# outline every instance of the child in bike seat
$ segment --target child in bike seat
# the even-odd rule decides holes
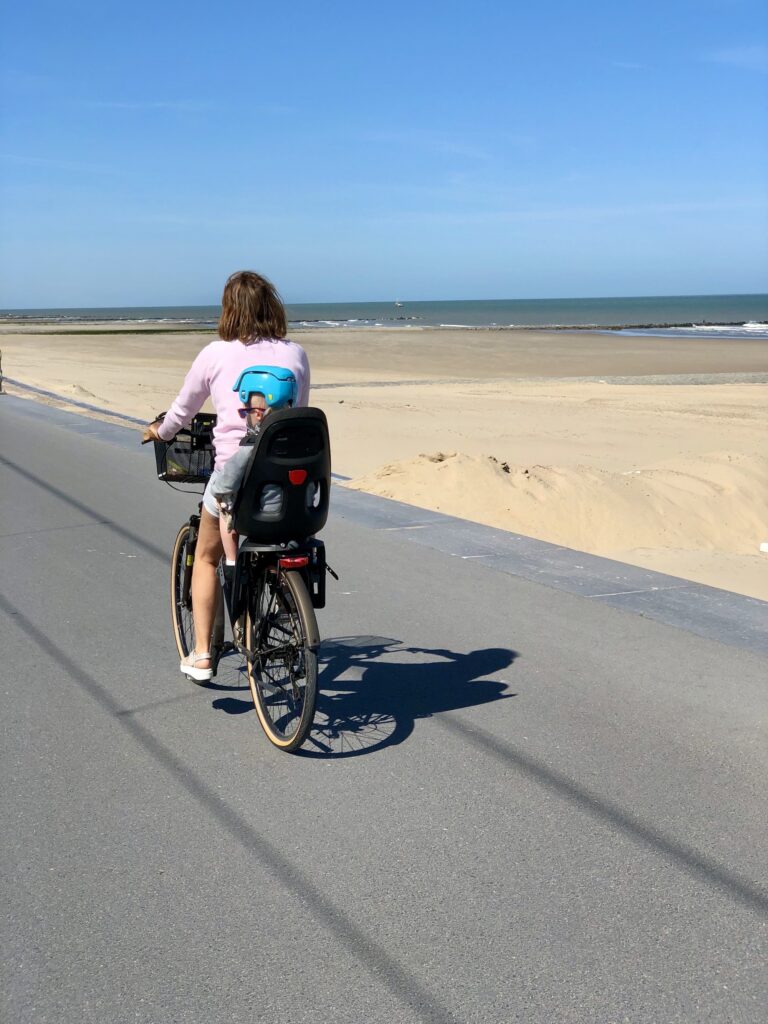
[[[212,493],[220,508],[220,529],[226,564],[233,565],[237,557],[238,534],[233,531],[233,507],[250,461],[253,447],[257,442],[264,419],[271,410],[293,406],[297,391],[296,379],[291,371],[269,366],[254,366],[241,373],[232,390],[238,391],[242,405],[237,414],[246,421],[246,432],[237,450],[212,479]],[[282,503],[282,488],[277,484],[265,484],[260,497],[260,511],[278,512]],[[314,494],[310,492],[307,497],[308,506],[314,503]]]

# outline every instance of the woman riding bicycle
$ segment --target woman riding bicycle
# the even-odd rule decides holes
[[[285,309],[275,288],[265,277],[250,271],[241,271],[232,275],[225,284],[218,330],[220,340],[208,344],[194,360],[181,389],[162,422],[155,421],[146,428],[144,440],[169,440],[198,413],[207,399],[211,400],[218,418],[213,435],[216,466],[203,495],[203,505],[192,578],[192,605],[196,648],[180,662],[180,671],[197,682],[212,679],[209,645],[215,614],[218,586],[216,570],[223,551],[219,523],[219,508],[212,492],[217,473],[237,450],[247,427],[238,413],[240,402],[233,385],[243,371],[255,364],[280,367],[293,371],[297,385],[296,406],[308,405],[310,374],[307,357],[302,347],[286,338],[287,328]]]

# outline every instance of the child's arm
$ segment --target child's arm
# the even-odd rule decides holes
[[[224,495],[236,493],[239,489],[246,471],[252,452],[252,446],[240,446],[216,475],[212,490],[214,497],[218,499]]]

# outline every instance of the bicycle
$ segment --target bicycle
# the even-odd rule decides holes
[[[326,563],[324,544],[314,536],[326,522],[330,481],[330,453],[325,415],[317,409],[289,409],[272,413],[259,438],[234,509],[235,527],[242,537],[233,573],[227,573],[220,562],[217,571],[220,586],[210,644],[211,666],[215,677],[222,656],[235,650],[245,659],[248,681],[258,719],[270,742],[288,752],[297,750],[307,738],[314,719],[317,693],[317,652],[321,643],[315,609],[325,607],[325,571],[338,578]],[[188,430],[179,432],[171,442],[154,441],[158,476],[167,483],[205,483],[212,473],[214,456],[212,437],[215,415],[197,414]],[[202,504],[178,530],[171,557],[170,596],[174,637],[180,658],[188,656],[194,645],[191,584]],[[260,512],[258,498],[263,482],[279,483],[285,492],[280,513]],[[308,487],[316,485],[316,499],[311,506],[302,498]],[[229,620],[233,639],[225,640],[225,619]]]

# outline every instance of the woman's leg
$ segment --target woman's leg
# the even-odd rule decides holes
[[[230,562],[236,561],[238,550],[238,534],[234,532],[229,532],[227,528],[227,517],[223,514],[219,517],[220,533],[225,559]]]
[[[201,518],[191,584],[195,641],[195,652],[200,653],[209,651],[219,585],[216,570],[223,551],[219,522],[207,509],[203,508]],[[210,661],[197,662],[197,668],[204,669],[210,667]]]

